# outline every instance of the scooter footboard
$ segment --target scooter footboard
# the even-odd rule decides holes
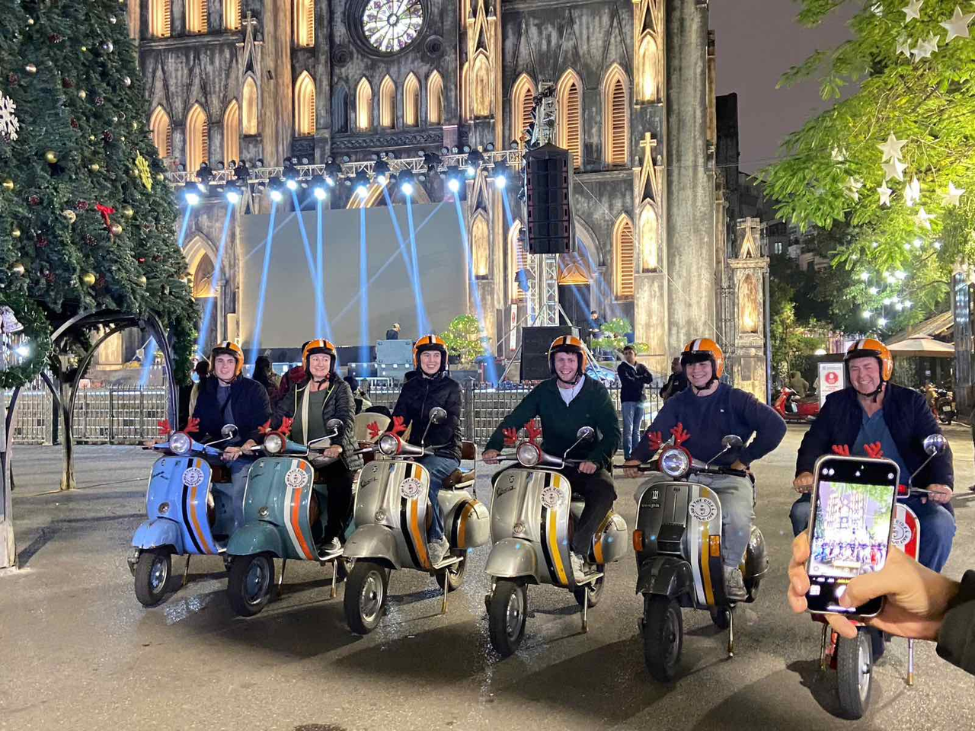
[[[184,554],[183,540],[179,527],[174,521],[167,519],[157,519],[146,521],[141,524],[134,535],[132,541],[132,546],[144,550],[172,545],[177,556]]]
[[[488,575],[498,578],[538,577],[536,552],[530,542],[514,538],[504,538],[494,545],[488,558],[485,570]]]
[[[640,567],[636,589],[637,594],[651,594],[672,597],[676,597],[686,594],[693,594],[694,588],[694,579],[690,565],[681,558],[670,556],[658,556],[646,562]]]
[[[376,559],[388,562],[396,569],[402,568],[396,543],[396,538],[390,529],[382,525],[368,524],[358,528],[348,540],[344,548],[344,557],[351,559]]]

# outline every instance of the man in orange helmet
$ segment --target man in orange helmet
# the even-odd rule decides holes
[[[801,495],[793,506],[790,516],[796,536],[807,528],[810,512],[810,496],[815,461],[822,455],[831,453],[833,445],[849,445],[851,455],[867,456],[863,446],[880,442],[884,456],[899,464],[902,484],[928,459],[923,447],[924,438],[942,432],[922,393],[889,382],[893,372],[893,359],[887,347],[879,340],[868,338],[853,342],[844,359],[848,387],[828,396],[820,413],[804,437],[798,453],[794,489]],[[939,572],[949,556],[955,531],[954,517],[947,507],[952,497],[953,471],[951,453],[949,449],[933,459],[914,481],[914,485],[933,491],[930,499],[914,496],[904,501],[918,516],[923,534],[918,556],[920,564]]]
[[[746,471],[751,464],[776,448],[786,433],[786,424],[776,412],[749,393],[719,382],[725,366],[722,349],[712,339],[700,338],[688,343],[681,357],[681,363],[688,380],[689,387],[667,400],[629,460],[625,464],[627,477],[637,477],[636,467],[650,460],[653,454],[648,435],[659,433],[666,439],[679,423],[690,437],[681,444],[696,459],[707,463],[722,451],[722,437],[737,434],[746,445],[737,453],[728,453],[714,460],[712,465]],[[705,484],[720,496],[722,511],[722,555],[726,593],[730,599],[741,601],[748,597],[739,567],[750,538],[753,519],[753,490],[750,478],[726,474],[716,475],[695,474],[689,479]]]

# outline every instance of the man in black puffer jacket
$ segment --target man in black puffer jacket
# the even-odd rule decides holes
[[[414,346],[414,365],[416,370],[404,383],[392,415],[391,428],[411,427],[408,443],[418,446],[428,445],[436,447],[433,454],[416,460],[430,472],[429,494],[434,518],[428,533],[428,551],[431,564],[438,565],[450,548],[444,536],[443,519],[437,497],[443,480],[459,467],[461,452],[460,418],[461,410],[461,394],[459,384],[448,377],[447,370],[447,352],[445,342],[433,334],[419,339]],[[442,424],[429,425],[430,411],[437,407],[443,408],[448,415]]]

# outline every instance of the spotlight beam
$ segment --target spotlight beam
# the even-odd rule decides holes
[[[465,261],[467,265],[472,296],[477,314],[477,319],[482,332],[484,332],[484,315],[473,266],[473,259],[469,250],[469,243],[464,218],[459,199],[455,196],[454,200],[458,223],[461,234],[461,241],[464,249]],[[495,360],[488,347],[483,346],[484,353],[487,357],[486,366],[489,381],[497,384],[497,374]]]
[[[387,208],[390,215],[406,270],[415,294],[418,287],[418,274],[412,265],[411,258],[407,250],[406,244],[401,231],[398,220],[394,213],[393,205],[387,188],[383,187],[383,192],[387,204]],[[418,311],[418,325],[420,320]],[[422,329],[418,332],[424,332]]]
[[[219,295],[217,288],[222,270],[222,266],[231,219],[234,208],[228,205],[224,224],[219,245],[217,257],[211,282],[211,289],[213,296],[207,298],[205,312],[196,347],[196,353],[203,358],[203,346],[206,340],[212,318],[214,305]]]
[[[265,250],[259,298],[254,330],[251,354],[249,365],[253,366],[259,354],[267,285],[269,269],[271,260],[274,226],[278,203],[272,202],[269,220],[268,231],[265,244]]]
[[[325,293],[324,264],[324,213],[323,200],[319,200],[317,206],[317,233],[316,237],[317,257],[317,280],[320,284],[322,291],[320,304],[321,306],[316,318],[321,317],[321,324],[316,331],[320,335],[323,329],[325,338],[332,341],[332,334],[327,309]]]
[[[530,290],[528,280],[524,270],[516,270],[516,275],[523,291],[525,292],[525,300],[527,307],[529,321],[534,323],[534,303],[530,296]],[[510,232],[514,227],[514,220],[507,191],[502,188],[501,193],[509,229]],[[528,254],[525,250],[524,255],[527,261]]]
[[[313,284],[315,296],[316,310],[316,320],[323,307],[323,299],[321,282],[316,277],[316,269],[300,205],[297,196],[297,192],[293,190],[292,195],[297,220],[302,241],[310,278]]]
[[[359,362],[369,362],[369,322],[368,269],[366,233],[366,207],[360,207],[360,250],[359,254],[360,276],[360,355]]]
[[[430,327],[424,301],[422,283],[419,270],[416,237],[411,198],[407,197],[406,203],[408,220],[408,225],[410,236],[410,244],[413,269],[415,276],[415,295],[417,302],[419,332],[424,333],[429,332]]]

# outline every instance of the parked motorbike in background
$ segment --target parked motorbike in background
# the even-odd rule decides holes
[[[813,394],[800,399],[795,391],[784,385],[773,401],[773,407],[780,416],[788,422],[796,422],[809,423],[817,417],[820,409],[819,398]]]

